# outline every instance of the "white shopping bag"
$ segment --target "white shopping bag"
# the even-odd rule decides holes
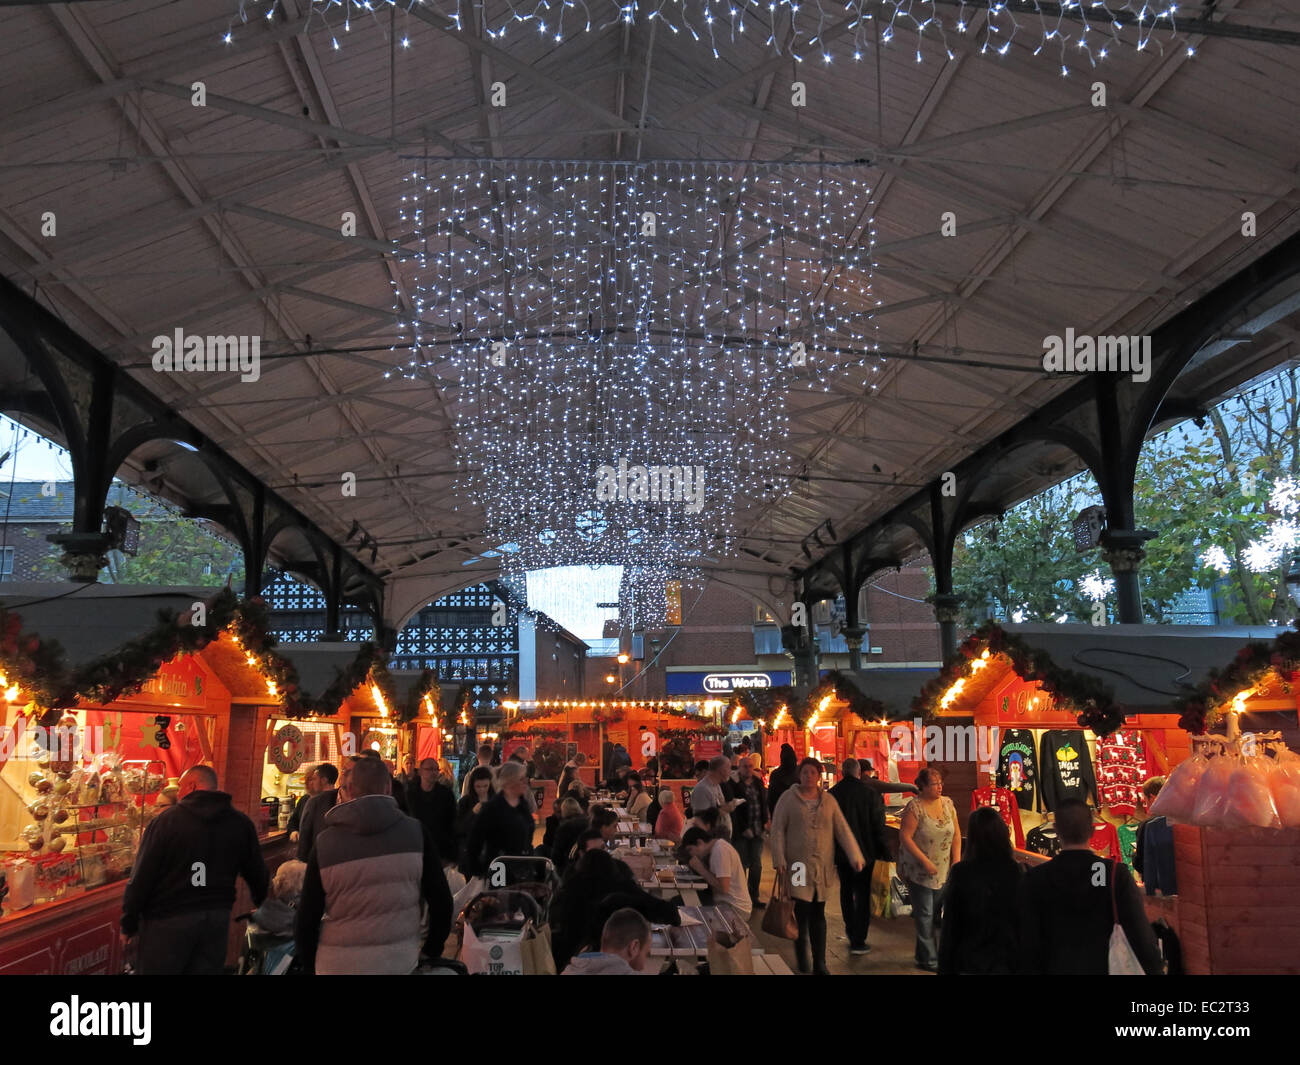
[[[522,938],[520,931],[498,930],[486,931],[481,938],[475,933],[470,925],[466,922],[460,959],[470,974],[503,975],[523,975]]]
[[[486,884],[484,878],[475,876],[469,879],[460,890],[456,891],[453,898],[453,920],[462,913],[465,908],[474,898],[485,890]]]

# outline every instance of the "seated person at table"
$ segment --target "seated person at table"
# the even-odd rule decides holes
[[[688,831],[692,828],[699,828],[711,836],[720,836],[728,838],[721,833],[719,827],[722,813],[716,808],[710,808],[699,812],[685,824],[684,831]]]
[[[630,764],[623,764],[612,770],[606,782],[607,790],[615,796],[622,796],[627,791],[627,779],[632,770]]]
[[[646,820],[646,815],[651,803],[651,797],[645,790],[641,777],[635,773],[630,773],[627,778],[627,795],[625,804],[632,822],[640,824]]]
[[[570,860],[567,868],[571,870],[582,855],[589,851],[601,849],[608,850],[608,842],[601,829],[589,828],[580,835],[571,852]]]
[[[543,839],[537,850],[540,855],[551,858],[554,848],[556,835],[561,825],[567,821],[584,818],[580,804],[574,799],[570,797],[556,799],[553,805],[553,814],[546,819]]]
[[[752,902],[748,894],[745,871],[739,855],[730,842],[724,839],[711,837],[701,829],[691,828],[684,834],[677,851],[678,861],[688,866],[706,880],[712,892],[714,905],[728,905],[747,920],[752,912]]]
[[[569,877],[556,894],[551,910],[552,944],[557,971],[562,971],[576,953],[587,947],[594,947],[600,942],[603,923],[602,907],[631,907],[654,923],[680,925],[678,909],[681,899],[664,900],[639,887],[630,866],[609,854],[593,837],[587,842],[597,848],[584,853],[575,864]]]
[[[606,840],[614,840],[617,830],[618,817],[610,807],[597,805],[592,807],[589,815],[569,819],[562,822],[557,828],[551,857],[557,873],[562,875],[571,862],[576,861],[575,845],[582,834],[589,829],[598,829]]]
[[[679,842],[685,827],[685,821],[676,794],[669,789],[665,788],[659,792],[660,809],[654,824],[654,834],[656,838],[670,840],[675,843]]]
[[[645,917],[629,906],[614,911],[604,923],[599,950],[580,954],[563,970],[562,975],[648,975],[651,943],[651,926]]]

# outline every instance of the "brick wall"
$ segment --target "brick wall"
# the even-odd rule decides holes
[[[865,621],[869,628],[869,635],[864,641],[863,665],[873,665],[900,663],[938,663],[941,659],[939,631],[931,605],[923,601],[930,593],[929,576],[925,566],[906,566],[899,572],[890,571],[876,575],[868,585]],[[868,646],[883,648],[880,655],[868,654]]]
[[[586,644],[574,644],[566,635],[539,628],[536,633],[536,688],[539,698],[580,698],[607,687],[602,682],[598,688],[591,687],[587,680]]]
[[[667,667],[691,668],[723,667],[789,671],[792,662],[785,655],[756,657],[753,632],[758,619],[755,602],[720,585],[684,582],[682,592],[683,625],[646,635],[646,665],[654,655],[651,637],[658,637],[661,653],[656,664],[628,689],[626,694],[649,699],[665,697]],[[931,606],[923,600],[930,594],[928,570],[918,565],[880,574],[873,578],[865,596],[869,634],[863,649],[863,666],[936,664],[941,660],[939,632]],[[847,655],[824,655],[822,668],[847,668]],[[589,669],[589,681],[605,687],[601,670]],[[881,647],[882,654],[870,655],[869,647]]]

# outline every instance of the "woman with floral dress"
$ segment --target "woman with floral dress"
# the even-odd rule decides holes
[[[916,933],[916,960],[918,967],[934,972],[938,972],[938,942],[935,926],[942,909],[942,895],[951,867],[961,860],[961,834],[953,801],[943,795],[943,777],[940,770],[932,767],[921,770],[915,782],[920,794],[905,806],[901,824],[898,874],[908,884]]]

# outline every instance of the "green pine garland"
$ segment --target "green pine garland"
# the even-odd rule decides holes
[[[945,664],[939,675],[927,682],[913,701],[913,710],[927,721],[932,720],[938,710],[940,700],[957,679],[972,676],[971,662],[987,648],[992,656],[1000,654],[1007,657],[1018,675],[1025,681],[1036,681],[1057,701],[1076,710],[1079,727],[1091,728],[1097,736],[1109,735],[1122,725],[1125,713],[1106,685],[1099,680],[1059,666],[1047,652],[1030,646],[995,623],[988,622],[971,634]]]
[[[349,693],[371,677],[391,704],[392,699],[384,649],[373,643],[362,644],[357,655],[317,698],[303,691],[298,673],[291,661],[275,651],[276,641],[268,630],[269,611],[260,596],[242,602],[227,587],[204,604],[204,625],[194,625],[192,613],[160,611],[155,626],[113,651],[75,667],[68,667],[64,650],[55,640],[42,640],[37,633],[22,633],[20,614],[0,608],[0,668],[12,683],[19,683],[44,709],[41,724],[56,722],[64,709],[74,706],[79,700],[104,705],[139,690],[164,664],[179,655],[200,652],[229,629],[257,662],[264,675],[275,684],[284,717],[295,719],[335,713]]]
[[[811,691],[801,708],[802,714],[798,719],[801,727],[828,693],[848,704],[848,709],[862,720],[873,722],[886,718],[886,709],[882,702],[866,695],[841,671],[836,670],[828,672],[816,688]]]
[[[1300,659],[1300,632],[1288,630],[1271,642],[1255,641],[1248,643],[1239,650],[1232,663],[1223,669],[1212,669],[1206,679],[1199,683],[1191,693],[1177,698],[1174,705],[1180,712],[1179,725],[1191,733],[1200,734],[1222,722],[1225,708],[1239,692],[1253,688],[1271,671],[1279,672],[1284,692],[1291,694],[1290,678],[1284,671],[1288,663]]]
[[[403,724],[414,721],[421,715],[424,696],[428,695],[435,710],[435,718],[442,724],[444,716],[441,705],[441,689],[436,670],[424,669],[417,683],[408,694],[405,702],[396,711],[397,720]]]

